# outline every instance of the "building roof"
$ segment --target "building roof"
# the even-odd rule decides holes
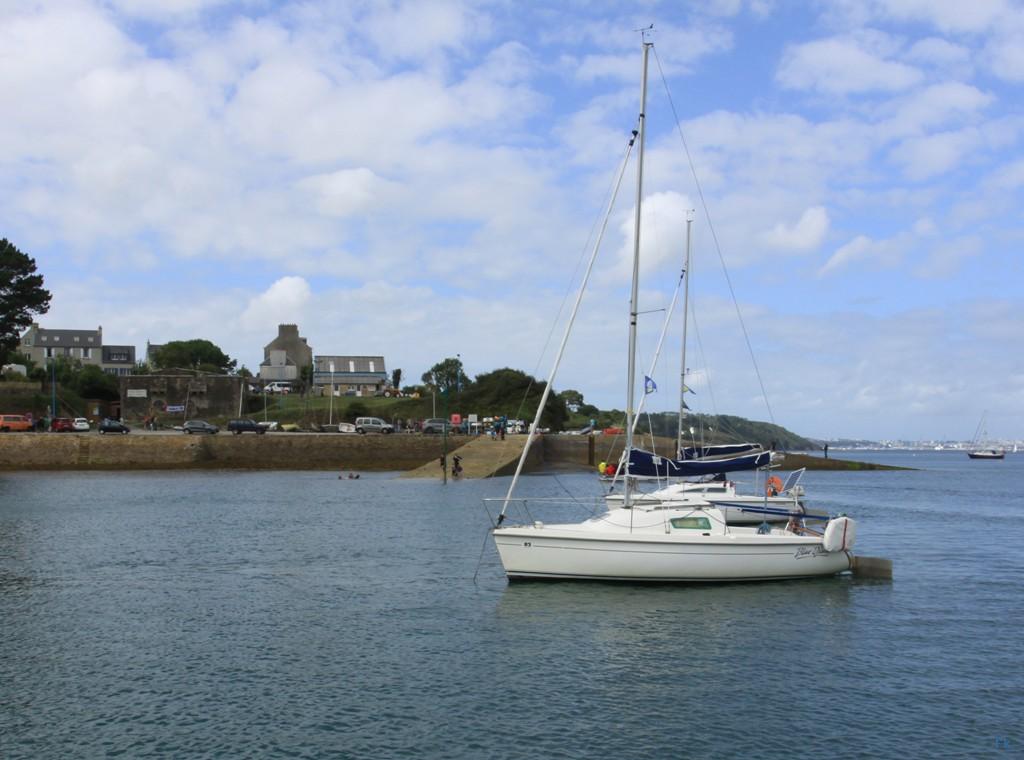
[[[33,334],[33,346],[53,346],[62,347],[85,346],[100,347],[102,343],[102,329],[90,330],[68,329],[45,329],[33,324],[23,337],[23,341]]]
[[[384,356],[326,356],[314,356],[314,372],[330,374],[330,365],[333,361],[335,368],[335,374],[340,375],[354,372],[364,374],[370,373],[386,375]]]

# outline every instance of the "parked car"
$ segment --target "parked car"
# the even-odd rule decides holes
[[[447,420],[440,418],[435,418],[433,419],[428,419],[423,422],[421,430],[423,434],[443,434],[446,428],[447,428],[449,432],[453,432],[453,426]]]
[[[286,394],[290,393],[292,389],[290,383],[282,381],[275,381],[266,385],[264,388],[264,393],[274,394],[278,393],[282,394]]]
[[[394,432],[394,427],[390,424],[379,418],[375,417],[361,417],[356,419],[355,424],[356,433],[363,434],[371,432],[376,432],[384,434],[389,434]]]
[[[33,430],[33,424],[31,420],[24,415],[19,415],[5,414],[0,416],[0,432],[29,431]]]
[[[58,417],[51,420],[50,429],[51,432],[73,432],[74,430],[73,422],[71,418]]]
[[[189,434],[199,433],[208,434],[215,434],[219,432],[219,427],[202,420],[188,420],[183,424],[182,429],[184,433]]]
[[[119,421],[107,418],[105,418],[98,424],[98,431],[101,435],[108,433],[115,433],[126,434],[130,432],[130,428]]]
[[[89,419],[80,417],[73,420],[73,429],[77,432],[86,432],[90,431],[91,427]]]
[[[253,432],[257,434],[264,434],[267,430],[253,419],[237,419],[228,421],[227,430],[232,433],[237,435],[246,432]]]

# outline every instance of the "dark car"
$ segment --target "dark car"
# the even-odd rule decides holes
[[[200,433],[211,434],[215,434],[219,432],[219,427],[202,420],[187,420],[182,427],[183,432],[187,434]]]
[[[117,420],[109,419],[103,419],[98,426],[98,431],[100,434],[113,433],[127,434],[131,431],[127,426]]]
[[[74,432],[73,421],[69,418],[55,418],[51,420],[50,428],[51,432]]]
[[[235,419],[228,422],[226,429],[230,432],[237,435],[246,432],[253,432],[257,434],[265,434],[266,428],[258,424],[255,420],[249,419]]]

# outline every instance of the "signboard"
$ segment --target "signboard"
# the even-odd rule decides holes
[[[165,409],[166,413],[185,412],[185,405],[168,405]]]
[[[451,413],[450,420],[453,425],[460,425],[462,420],[461,414],[457,413]]]
[[[478,416],[476,413],[472,413],[468,415],[468,421],[471,423],[477,423],[478,421]]]
[[[127,389],[126,396],[130,398],[146,398],[148,394],[147,389]]]

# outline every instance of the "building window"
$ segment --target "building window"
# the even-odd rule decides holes
[[[369,362],[369,371],[371,372],[375,372],[375,363],[372,359]]]
[[[74,342],[78,343],[79,341],[80,343],[80,336],[74,336]]]
[[[91,358],[91,348],[86,347],[81,349],[82,355],[83,358],[87,359]]]
[[[46,347],[44,350],[46,359],[47,358],[53,358],[54,356],[54,349],[51,347]]]
[[[41,336],[40,337],[42,342],[47,342],[49,336],[43,335]]]
[[[352,359],[349,362],[349,371],[354,373],[355,371],[355,363]]]
[[[94,341],[93,337],[88,337],[88,342],[91,343]]]

